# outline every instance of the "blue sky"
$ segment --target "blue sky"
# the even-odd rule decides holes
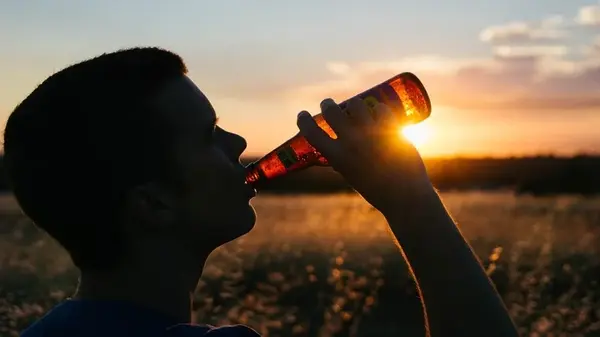
[[[50,74],[70,64],[104,52],[137,45],[156,45],[178,52],[187,62],[191,77],[208,96],[220,115],[223,126],[248,138],[250,154],[259,154],[278,144],[296,132],[295,117],[300,108],[315,111],[320,99],[331,95],[340,99],[373,85],[401,71],[412,71],[421,77],[432,96],[434,110],[430,122],[431,140],[423,146],[423,153],[433,155],[468,154],[505,154],[590,151],[600,147],[600,137],[595,130],[600,124],[595,99],[600,93],[600,62],[596,64],[595,38],[600,34],[600,7],[597,2],[573,0],[517,1],[428,0],[410,1],[234,1],[80,1],[4,0],[0,5],[0,119],[5,120],[13,107]]]

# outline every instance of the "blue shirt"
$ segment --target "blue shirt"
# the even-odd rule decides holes
[[[22,332],[21,337],[201,337],[260,337],[257,332],[244,325],[236,325],[217,327],[206,325],[176,324],[177,322],[159,313],[124,302],[108,301],[76,300],[66,300],[55,307],[28,328]]]

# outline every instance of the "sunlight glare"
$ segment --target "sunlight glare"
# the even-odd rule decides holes
[[[429,139],[431,135],[431,130],[427,125],[423,123],[418,123],[420,124],[411,125],[399,128],[399,135],[405,138],[411,142],[415,147],[419,147],[424,145]]]

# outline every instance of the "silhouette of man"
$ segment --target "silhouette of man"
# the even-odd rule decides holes
[[[51,76],[35,89],[10,115],[5,130],[5,163],[12,190],[24,213],[64,247],[81,273],[79,286],[75,295],[59,304],[22,333],[22,337],[171,336],[256,336],[256,331],[243,325],[216,327],[190,324],[192,297],[207,257],[217,247],[249,232],[255,223],[255,213],[249,202],[255,192],[244,183],[244,170],[238,159],[246,147],[244,138],[219,128],[216,115],[209,101],[189,78],[183,61],[176,54],[156,48],[135,48],[102,55],[71,66]],[[327,157],[331,164],[366,200],[383,213],[417,280],[426,313],[427,331],[433,336],[516,336],[515,328],[501,300],[433,188],[418,152],[408,143],[399,144],[388,132],[395,133],[396,125],[393,114],[383,104],[375,107],[376,119],[371,118],[367,106],[360,100],[352,100],[344,113],[331,99],[322,101],[321,111],[339,137],[331,140],[305,111],[297,119],[300,132]]]

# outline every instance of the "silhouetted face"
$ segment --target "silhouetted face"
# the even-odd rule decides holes
[[[244,168],[239,161],[240,156],[246,147],[246,141],[238,135],[227,132],[216,125],[217,117],[209,101],[188,77],[183,76],[167,84],[156,97],[155,104],[165,115],[170,125],[164,125],[175,131],[173,154],[176,162],[175,173],[180,185],[176,193],[164,192],[165,203],[163,212],[156,213],[154,221],[163,221],[166,229],[162,234],[184,245],[191,244],[190,249],[203,248],[214,248],[249,232],[255,223],[255,213],[248,201],[254,196],[254,190],[245,184]]]

